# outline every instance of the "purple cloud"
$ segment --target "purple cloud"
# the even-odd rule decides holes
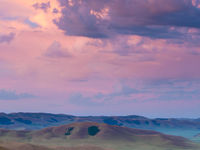
[[[14,33],[10,32],[12,33],[0,35],[0,43],[5,43],[3,42],[7,43],[11,42],[14,38],[15,37],[15,33]]]
[[[197,6],[192,3],[192,0],[161,0],[157,1],[137,0],[96,0],[73,0],[72,4],[65,0],[58,0],[63,8],[62,11],[62,17],[58,20],[54,20],[54,23],[68,35],[84,36],[88,37],[97,38],[103,38],[113,36],[117,34],[131,34],[151,37],[156,38],[176,38],[183,35],[182,33],[177,30],[171,30],[171,27],[187,27],[200,28],[200,10]]]
[[[34,98],[37,97],[33,95],[28,93],[19,93],[19,94],[14,91],[8,91],[3,89],[1,90],[0,91],[0,100],[12,100],[27,99]]]
[[[56,41],[54,41],[48,48],[45,54],[44,55],[48,57],[55,58],[70,57],[71,57],[71,54],[70,54],[62,49],[62,47],[60,43]]]
[[[41,9],[45,11],[45,12],[51,7],[50,2],[50,1],[46,3],[36,3],[32,6],[36,9]]]
[[[57,14],[59,11],[58,9],[54,8],[53,11],[53,13]]]

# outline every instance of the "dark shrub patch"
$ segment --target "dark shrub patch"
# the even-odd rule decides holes
[[[144,124],[149,125],[149,122],[147,121],[144,122],[146,123]]]
[[[88,133],[90,136],[94,136],[100,131],[98,127],[96,126],[92,126],[88,128]]]
[[[0,124],[3,125],[9,125],[14,123],[8,118],[4,117],[0,117]]]
[[[155,120],[152,120],[152,123],[157,126],[160,126],[160,123]]]
[[[71,133],[74,128],[75,127],[69,127],[66,132],[65,135],[71,135]]]
[[[139,125],[142,123],[138,120],[133,120],[133,123]]]
[[[113,119],[114,118],[107,118],[103,120],[104,122],[105,123],[111,125],[118,125],[118,121]]]
[[[27,124],[32,124],[32,121],[23,119],[24,118],[16,118],[15,120],[22,123]]]
[[[54,118],[51,118],[50,122],[57,122],[59,121]]]

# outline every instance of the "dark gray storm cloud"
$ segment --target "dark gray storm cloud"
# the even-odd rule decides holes
[[[177,30],[172,30],[171,27],[186,28],[200,28],[200,9],[197,7],[200,1],[193,2],[192,4],[192,0],[73,0],[70,6],[69,0],[58,0],[62,8],[62,17],[58,20],[54,20],[54,23],[68,35],[84,36],[88,37],[97,38],[102,38],[114,36],[117,34],[131,34],[151,37],[154,38],[176,38],[183,35],[183,33],[181,33]],[[102,17],[102,14],[107,16],[107,18]],[[110,11],[105,12],[106,7]],[[95,13],[91,13],[92,10]]]

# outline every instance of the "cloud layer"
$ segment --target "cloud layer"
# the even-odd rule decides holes
[[[5,90],[0,90],[0,110],[7,112],[27,111],[32,112],[41,112],[64,113],[82,115],[122,115],[133,114],[160,117],[196,117],[200,115],[199,106],[200,108],[200,72],[199,68],[200,60],[200,21],[199,17],[200,7],[199,0],[79,0],[53,0],[49,1],[43,0],[1,0],[0,12],[0,88]],[[6,89],[12,89],[12,91]]]
[[[19,93],[19,94],[13,91],[3,90],[4,89],[0,90],[0,100],[15,100],[26,99],[35,98],[37,97],[33,95],[28,93]]]
[[[14,39],[15,35],[15,34],[11,32],[12,33],[0,35],[0,43],[5,43],[3,42],[8,43],[10,42]]]
[[[200,16],[199,2],[194,3],[192,0],[161,0],[157,1],[153,0],[108,0],[110,1],[104,0],[101,1],[97,0],[76,0],[70,1],[62,0],[58,0],[62,8],[62,15],[59,20],[54,21],[57,26],[61,29],[65,31],[67,35],[74,35],[90,37],[97,38],[102,38],[114,36],[116,34],[131,34],[150,37],[155,38],[172,38],[180,36],[181,32],[175,30],[171,27],[187,27],[200,28],[200,23],[199,14]]]

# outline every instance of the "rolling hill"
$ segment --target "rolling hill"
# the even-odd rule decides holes
[[[123,126],[131,128],[145,129],[158,131],[166,134],[170,134],[179,136],[183,136],[188,138],[192,138],[192,137],[200,132],[200,119],[189,119],[167,118],[158,118],[152,119],[141,116],[132,115],[128,116],[76,116],[60,114],[37,113],[12,113],[10,114],[0,113],[0,128],[6,129],[21,130],[36,130],[41,129],[52,126],[56,126],[73,123],[76,122],[92,122],[105,123],[110,125],[114,125]]]
[[[0,150],[9,150],[3,147],[0,147]]]
[[[200,148],[199,146],[194,144],[190,141],[182,137],[167,135],[154,131],[147,130],[135,129],[113,125],[110,125],[102,123],[85,122],[83,123],[74,123],[66,125],[55,127],[51,127],[45,128],[41,130],[31,131],[21,131],[0,129],[0,139],[2,147],[5,147],[12,150],[13,148],[17,149],[36,150],[49,150],[53,149],[74,150],[96,150],[145,150],[180,150],[184,149],[189,150],[199,150]]]

